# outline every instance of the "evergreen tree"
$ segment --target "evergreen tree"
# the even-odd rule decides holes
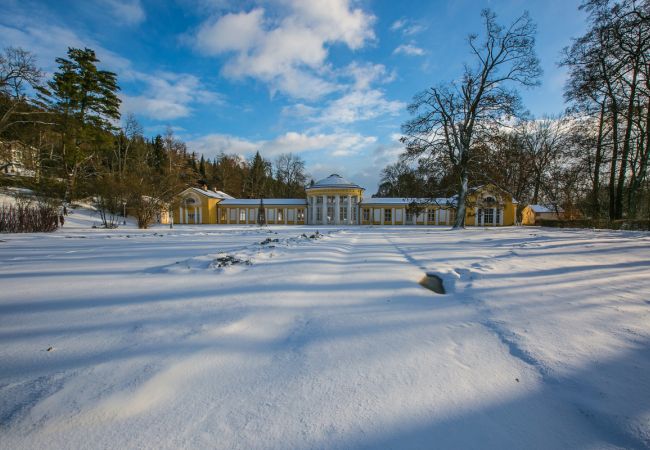
[[[246,184],[246,190],[245,194],[247,198],[261,198],[268,196],[270,184],[270,172],[271,168],[270,163],[262,158],[258,151],[254,156],[251,162]]]
[[[117,78],[115,73],[97,69],[98,60],[93,50],[68,48],[68,58],[57,58],[58,70],[46,86],[38,89],[40,105],[54,112],[57,117],[55,128],[61,139],[59,148],[63,171],[67,180],[66,201],[74,194],[78,177],[89,167],[99,148],[103,146],[111,136],[106,133],[115,130],[110,121],[120,119]]]

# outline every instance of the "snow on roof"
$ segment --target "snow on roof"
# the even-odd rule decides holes
[[[407,205],[414,202],[425,204],[436,205],[451,205],[455,204],[455,198],[437,198],[433,199],[423,198],[401,198],[387,197],[385,198],[364,198],[361,203],[366,205],[377,204],[386,204]]]
[[[207,190],[194,187],[193,188],[189,188],[192,190],[203,195],[213,198],[222,199],[232,199],[235,198],[221,191],[217,190]]]
[[[559,207],[558,206],[556,210],[556,207],[552,205],[547,206],[543,205],[529,205],[529,206],[533,212],[538,213],[548,213],[563,212],[563,209]]]
[[[313,185],[308,187],[308,189],[313,188],[333,187],[348,188],[356,188],[363,189],[358,184],[353,183],[337,174],[331,174],[331,175],[314,183]]]
[[[263,200],[265,206],[286,205],[296,205],[305,206],[308,202],[304,199],[286,198],[274,199],[240,199],[230,198],[222,201],[219,205],[252,205],[259,206],[261,201]]]

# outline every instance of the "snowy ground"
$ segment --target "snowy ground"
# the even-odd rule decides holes
[[[650,234],[637,233],[552,230],[535,228],[471,229],[456,233],[444,228],[378,227],[319,230],[325,237],[311,240],[315,227],[254,228],[216,226],[105,230],[89,229],[91,222],[78,213],[70,217],[64,230],[48,235],[0,235],[0,448],[224,448],[259,449],[358,448],[645,448],[650,447]],[[426,270],[443,277],[448,294],[438,295],[417,285]],[[250,262],[219,268],[226,255]]]

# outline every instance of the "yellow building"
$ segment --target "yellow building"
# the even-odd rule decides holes
[[[466,225],[483,226],[510,226],[515,224],[516,220],[516,210],[518,202],[507,192],[491,184],[472,189],[467,197],[466,205]]]
[[[306,188],[307,199],[310,213],[309,224],[355,224],[359,223],[359,206],[362,201],[363,188],[341,177],[337,174],[333,174],[315,183]]]
[[[174,223],[181,224],[214,224],[218,223],[218,205],[222,200],[234,198],[222,191],[202,189],[192,187],[185,190],[179,194],[179,204],[174,210]]]
[[[558,207],[539,205],[527,205],[522,211],[522,225],[534,225],[538,224],[540,220],[559,220],[563,218],[564,214],[564,210]]]
[[[261,210],[264,217],[264,223],[269,224],[296,225],[304,225],[306,216],[306,203],[304,199],[236,199],[235,198],[222,200],[219,204],[219,212],[218,223],[227,224],[257,224]]]
[[[456,217],[456,197],[432,199],[394,198],[363,198],[364,188],[335,174],[306,187],[306,199],[236,199],[220,191],[211,191],[206,189],[188,188],[179,195],[179,205],[174,211],[174,223],[186,224],[256,224],[262,214],[266,224],[300,225],[304,224],[323,225],[452,225]],[[493,185],[486,185],[469,191],[466,204],[466,226],[506,226],[515,224],[516,201],[507,193]]]

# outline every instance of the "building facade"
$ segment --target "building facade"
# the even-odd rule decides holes
[[[559,207],[551,205],[527,205],[522,211],[522,225],[539,225],[541,220],[560,220],[564,218],[564,210]]]
[[[38,178],[40,167],[40,160],[38,150],[35,148],[24,144],[18,141],[12,141],[4,142],[0,141],[0,174],[6,176],[10,176],[34,178]]]
[[[179,195],[178,205],[174,210],[174,223],[183,224],[255,224],[262,223],[279,225],[452,225],[456,218],[456,197],[432,199],[402,198],[363,198],[364,188],[335,174],[306,187],[306,199],[236,199],[221,191],[195,188],[188,188]],[[483,226],[507,226],[515,224],[517,202],[507,193],[490,184],[473,189],[467,196],[466,225]]]

